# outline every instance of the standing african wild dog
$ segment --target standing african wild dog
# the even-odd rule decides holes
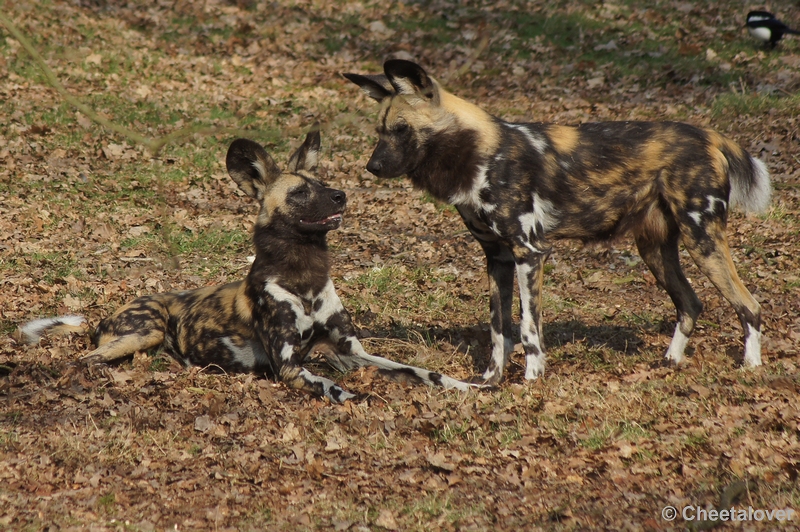
[[[384,75],[343,74],[381,104],[377,129],[380,138],[366,168],[378,177],[393,178],[406,174],[416,186],[455,206],[486,254],[490,287],[490,306],[493,349],[490,364],[483,376],[490,384],[499,382],[512,349],[511,314],[515,266],[522,308],[521,337],[526,355],[526,380],[543,375],[545,358],[541,342],[541,299],[543,264],[551,250],[549,239],[573,238],[585,241],[607,240],[630,231],[645,263],[676,305],[678,322],[665,359],[678,364],[703,306],[682,272],[679,262],[680,239],[697,265],[734,307],[744,328],[744,365],[761,365],[760,306],[740,281],[730,255],[725,232],[729,206],[736,203],[747,210],[760,211],[768,207],[771,191],[769,174],[763,162],[748,155],[739,145],[713,131],[675,122],[601,122],[570,127],[544,123],[508,123],[449,93],[415,63],[391,59],[384,64]]]
[[[288,161],[289,172],[282,172],[267,152],[257,143],[243,139],[235,140],[229,148],[226,161],[229,174],[244,193],[260,202],[253,238],[256,249],[255,261],[245,281],[187,291],[143,296],[124,306],[99,323],[94,335],[97,348],[84,358],[90,361],[111,361],[139,351],[162,346],[188,365],[213,365],[227,371],[265,372],[295,388],[322,395],[338,402],[354,397],[328,379],[314,375],[301,366],[316,342],[328,342],[333,349],[325,355],[340,372],[366,366],[376,366],[389,377],[466,390],[471,386],[446,376],[367,354],[358,340],[349,315],[342,305],[329,276],[329,260],[326,241],[327,232],[340,226],[346,202],[345,193],[325,186],[307,172],[317,164],[320,145],[319,131],[313,131]],[[83,329],[83,318],[78,315],[35,320],[21,327],[21,333],[30,342],[37,341],[44,331],[61,332]]]

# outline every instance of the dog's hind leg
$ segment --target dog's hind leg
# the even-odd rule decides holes
[[[85,356],[84,360],[92,362],[109,362],[137,352],[157,347],[165,341],[165,337],[169,312],[166,306],[172,297],[168,294],[143,296],[120,308],[111,316],[103,320],[99,323],[94,335],[97,348]]]
[[[82,360],[92,363],[110,362],[132,354],[138,351],[144,351],[158,346],[162,344],[164,340],[164,330],[153,329],[139,333],[132,333],[116,337],[104,343],[91,352],[84,356]]]
[[[640,255],[656,279],[659,285],[666,290],[677,310],[677,322],[673,338],[667,351],[665,357],[669,363],[678,364],[684,360],[684,351],[703,306],[682,271],[679,259],[679,250],[678,245],[679,233],[673,222],[666,239],[662,242],[653,240],[651,235],[637,235],[636,242]]]
[[[698,231],[696,227],[686,227],[683,233],[684,245],[701,271],[705,274],[734,308],[740,320],[744,333],[744,365],[752,367],[761,366],[761,319],[760,306],[741,281],[731,257],[725,233],[725,224],[719,217],[707,221],[701,217],[703,231]]]

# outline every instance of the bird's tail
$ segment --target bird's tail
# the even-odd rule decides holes
[[[38,342],[45,333],[50,334],[66,334],[72,332],[84,333],[88,331],[88,326],[84,317],[77,315],[66,315],[58,317],[37,319],[26,323],[19,327],[19,334],[25,342],[32,344]]]

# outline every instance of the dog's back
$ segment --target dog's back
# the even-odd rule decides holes
[[[760,212],[768,206],[770,195],[769,175],[761,161],[753,158],[738,145],[713,131],[678,122],[603,122],[569,126],[541,123],[501,123],[498,147],[485,171],[485,183],[476,197],[481,199],[475,210],[492,209],[494,223],[514,223],[513,218],[527,220],[523,224],[541,238],[575,238],[587,241],[606,240],[629,232],[659,241],[665,238],[671,223],[679,224],[681,218],[696,220],[711,215],[726,216],[728,203],[738,205],[747,210]],[[522,200],[514,201],[514,193]]]

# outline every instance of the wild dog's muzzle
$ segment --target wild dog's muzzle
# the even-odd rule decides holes
[[[380,139],[369,160],[366,167],[369,172],[379,178],[397,178],[407,173],[408,157],[400,150],[395,146],[383,139]]]
[[[329,204],[320,209],[321,214],[318,218],[310,220],[302,219],[301,223],[306,226],[310,226],[315,228],[329,230],[335,229],[339,227],[342,221],[344,212],[346,205],[346,193],[340,190],[330,188],[326,188],[320,197],[325,198],[323,201]]]
[[[366,168],[369,172],[378,177],[383,177],[382,174],[383,170],[383,166],[382,162],[375,157],[375,152],[367,163]]]

